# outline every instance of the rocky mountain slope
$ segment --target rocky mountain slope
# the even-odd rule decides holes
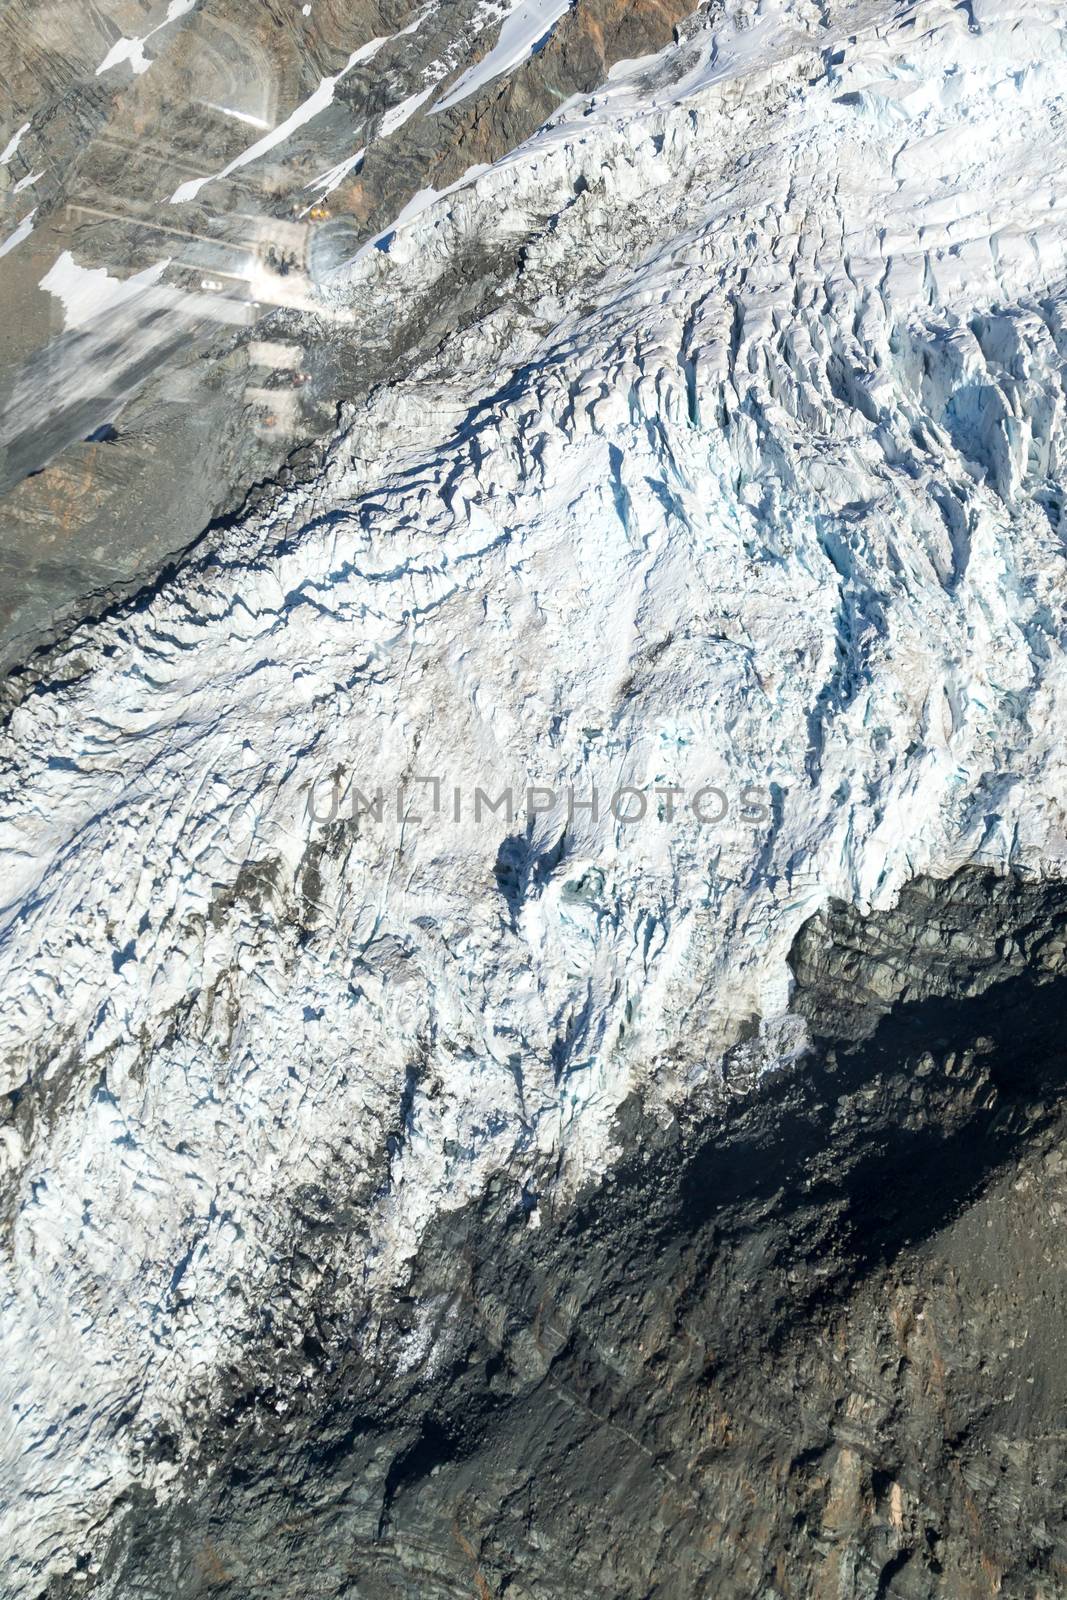
[[[517,10],[468,38],[434,11],[418,24],[441,67],[406,80],[410,154],[337,177],[351,220],[279,277],[297,284],[257,342],[346,344],[316,437],[207,530],[191,552],[123,599],[100,597],[7,680],[3,789],[4,1586],[13,1595],[823,1596],[1055,1596],[1063,1591],[1061,1038],[1065,918],[1063,526],[1066,6],[1051,3],[740,0],[672,26],[670,14]],[[353,93],[384,24],[313,0],[331,47],[292,95],[237,108],[269,125],[234,129],[189,172],[169,155],[156,211],[201,234],[237,214],[210,200],[219,183],[304,174],[305,139]],[[222,336],[176,337],[207,293],[156,260],[107,286],[69,252],[47,274],[68,318],[88,318],[58,389],[134,347],[152,368],[133,410]],[[168,58],[133,24],[110,49],[144,95]],[[226,12],[171,6],[182,50]],[[182,545],[164,525],[129,566]],[[644,27],[649,52],[610,67],[613,56]]]
[[[373,358],[350,311],[328,314],[321,281],[412,202],[507,152],[575,89],[593,89],[612,62],[660,48],[685,10],[671,0],[619,8],[607,0],[576,0],[572,9],[525,0],[507,21],[514,59],[509,67],[492,51],[506,7],[451,0],[410,9],[319,0],[311,6],[202,0],[75,7],[10,0],[0,17],[0,122],[13,130],[0,161],[0,272],[11,311],[0,334],[0,485],[6,531],[0,604],[0,661],[13,664],[44,636],[84,613],[86,602],[128,591],[199,536],[210,520],[241,507],[251,483],[277,474],[296,451],[332,428],[338,404],[368,390],[394,363],[414,360],[422,329],[403,317]],[[487,292],[473,272],[466,293]]]

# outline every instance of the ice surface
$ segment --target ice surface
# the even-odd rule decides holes
[[[799,1049],[785,957],[800,924],[832,894],[862,907],[888,904],[911,876],[977,861],[1041,872],[1064,829],[1067,260],[1067,6],[1037,0],[745,4],[560,110],[528,144],[442,193],[426,190],[334,284],[336,305],[371,330],[441,306],[471,260],[500,263],[498,307],[453,328],[430,358],[347,411],[320,475],[218,534],[218,544],[125,609],[85,623],[14,712],[6,744],[0,1036],[8,1088],[48,1111],[0,1152],[17,1198],[12,1257],[4,1263],[1,1392],[22,1411],[5,1440],[7,1593],[62,1562],[60,1532],[105,1521],[129,1484],[165,1493],[167,1468],[145,1468],[141,1444],[216,1396],[220,1364],[241,1358],[277,1282],[289,1196],[327,1174],[376,1175],[365,1207],[325,1264],[361,1296],[398,1284],[432,1217],[479,1194],[490,1179],[551,1167],[559,1205],[614,1160],[614,1113],[632,1092],[665,1114],[708,1093],[723,1053],[753,1017],[768,1066]],[[565,803],[626,784],[647,791],[715,784],[735,802],[720,826],[654,804],[640,828]],[[308,813],[309,784],[336,769],[348,785],[389,795],[381,821],[328,822]],[[64,268],[48,282],[75,327],[132,291]],[[557,803],[530,821],[473,814],[473,790],[548,784]],[[108,1420],[136,1402],[137,1420],[116,1437]],[[34,1351],[48,1329],[54,1353],[43,1375]],[[441,777],[439,813],[416,775]],[[406,1137],[387,1143],[403,1105]]]

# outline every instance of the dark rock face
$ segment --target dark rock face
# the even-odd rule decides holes
[[[862,917],[841,905],[807,924],[794,946],[795,1006],[810,1020],[814,1048],[792,1073],[748,1090],[739,1076],[713,1117],[657,1127],[633,1104],[619,1129],[626,1160],[572,1212],[529,1225],[536,1197],[512,1211],[492,1192],[476,1210],[442,1219],[402,1298],[377,1326],[378,1364],[351,1354],[358,1310],[298,1287],[318,1232],[344,1230],[343,1196],[309,1196],[308,1215],[294,1226],[293,1299],[307,1324],[302,1348],[274,1347],[266,1307],[262,1342],[231,1376],[229,1407],[189,1421],[201,1440],[201,1465],[158,1504],[135,1501],[88,1583],[55,1583],[50,1593],[128,1596],[358,1596],[663,1597],[1053,1597],[1065,1589],[1064,1335],[1067,1285],[1060,1242],[1067,1185],[1062,1139],[1067,888],[966,871],[946,882],[914,882],[893,912]],[[437,1308],[433,1344],[398,1377],[395,1362],[418,1305]]]

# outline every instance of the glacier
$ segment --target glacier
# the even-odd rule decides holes
[[[532,138],[427,202],[332,278],[326,295],[376,344],[476,249],[498,279],[497,305],[343,412],[317,472],[230,525],[132,600],[90,618],[13,683],[3,739],[3,1186],[11,1228],[2,1289],[6,1594],[33,1595],[101,1540],[132,1488],[165,1502],[182,1462],[153,1460],[145,1442],[163,1426],[190,1442],[294,1257],[289,1201],[309,1183],[351,1191],[352,1225],[299,1270],[334,1284],[369,1352],[431,1224],[499,1182],[558,1211],[620,1159],[618,1111],[635,1092],[662,1119],[723,1091],[722,1059],[743,1039],[759,1073],[803,1071],[808,1025],[792,1008],[788,954],[803,923],[835,900],[864,912],[891,908],[907,882],[977,864],[1037,877],[1062,871],[1065,852],[1064,373],[1067,350],[1067,6],[1044,1],[714,0],[660,55],[618,65],[595,94],[566,102]],[[731,801],[718,824],[654,802],[638,827],[562,798],[712,786]],[[310,797],[331,782],[387,798],[381,813],[323,815]],[[554,805],[508,822],[472,798],[549,789]],[[400,1370],[442,1358],[427,1318],[389,1356]]]

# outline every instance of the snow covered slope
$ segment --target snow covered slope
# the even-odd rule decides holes
[[[769,1067],[804,1048],[784,960],[799,925],[829,898],[885,907],[908,879],[977,860],[1053,871],[1064,857],[1064,364],[1067,353],[1067,6],[1035,0],[743,4],[713,8],[663,55],[617,69],[590,102],[568,103],[536,137],[387,234],[335,281],[334,296],[377,339],[411,304],[432,303],[466,261],[499,277],[499,311],[453,333],[423,369],[399,376],[346,416],[320,475],[221,535],[216,548],[120,613],[87,622],[12,710],[6,738],[2,838],[6,1206],[12,1229],[3,1307],[7,1593],[30,1594],[100,1540],[116,1498],[132,1483],[164,1495],[178,1467],[145,1451],[162,1426],[191,1446],[221,1365],[247,1346],[293,1269],[360,1309],[395,1290],[434,1215],[467,1202],[497,1173],[529,1200],[562,1202],[615,1159],[615,1111],[634,1092],[661,1109],[717,1091],[722,1057],[740,1038]],[[302,1248],[293,1198],[319,1182],[351,1195],[352,1226],[329,1260]],[[643,821],[622,822],[608,804],[624,786],[648,798]],[[512,788],[514,817],[475,802]],[[428,1357],[418,1326],[396,1363]],[[381,817],[352,806],[382,789]]]

